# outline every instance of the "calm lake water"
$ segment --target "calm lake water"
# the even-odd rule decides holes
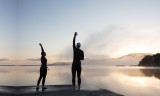
[[[160,68],[155,68],[149,67],[151,68],[137,67],[110,67],[85,65],[84,67],[82,64],[82,89],[92,90],[101,89],[107,89],[112,91],[118,93],[122,94],[126,96],[159,96],[160,92]],[[0,66],[0,85],[3,86],[22,86],[35,85],[36,87],[37,80],[39,76],[39,66]],[[72,84],[71,81],[71,67],[69,66],[49,66],[49,68],[46,80],[46,85],[53,85]]]

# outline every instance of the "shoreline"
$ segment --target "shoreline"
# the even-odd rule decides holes
[[[40,91],[36,91],[36,87],[34,86],[0,86],[0,96],[54,96],[52,95],[57,96],[125,96],[120,94],[119,94],[106,89],[92,90],[87,90],[82,88],[82,90],[78,91],[79,90],[72,91],[72,85],[46,85],[47,89],[43,90],[42,91],[41,86],[39,90]]]

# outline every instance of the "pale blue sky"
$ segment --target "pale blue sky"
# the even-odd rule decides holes
[[[16,0],[0,0],[0,54],[1,52],[0,58],[14,58],[15,52],[15,33],[16,35],[15,31],[16,33],[15,27],[16,29]]]
[[[160,1],[158,0],[0,0],[0,23],[1,41],[0,39],[2,53],[1,58],[13,58],[9,55],[6,55],[14,52],[16,44],[17,55],[19,59],[36,58],[40,57],[40,48],[38,44],[40,41],[44,46],[49,58],[54,58],[60,55],[64,58],[67,56],[71,57],[72,49],[72,42],[73,34],[76,30],[79,34],[76,40],[82,42],[82,48],[85,52],[87,57],[92,57],[92,55],[97,55],[113,57],[117,57],[125,54],[137,52],[155,53],[160,51],[159,41],[160,31],[159,24],[160,26]],[[15,26],[18,28],[15,31]],[[15,43],[12,42],[16,39]]]

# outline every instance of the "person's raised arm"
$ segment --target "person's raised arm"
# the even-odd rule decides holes
[[[38,44],[41,46],[41,50],[44,54],[44,50],[43,47],[41,43]]]
[[[73,49],[77,48],[75,46],[75,41],[77,34],[78,36],[77,32],[74,33],[73,42]]]

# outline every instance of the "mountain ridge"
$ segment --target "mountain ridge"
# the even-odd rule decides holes
[[[147,55],[153,55],[150,53],[129,53],[131,54],[127,54],[120,57],[118,57],[118,59],[129,58],[142,58]]]

